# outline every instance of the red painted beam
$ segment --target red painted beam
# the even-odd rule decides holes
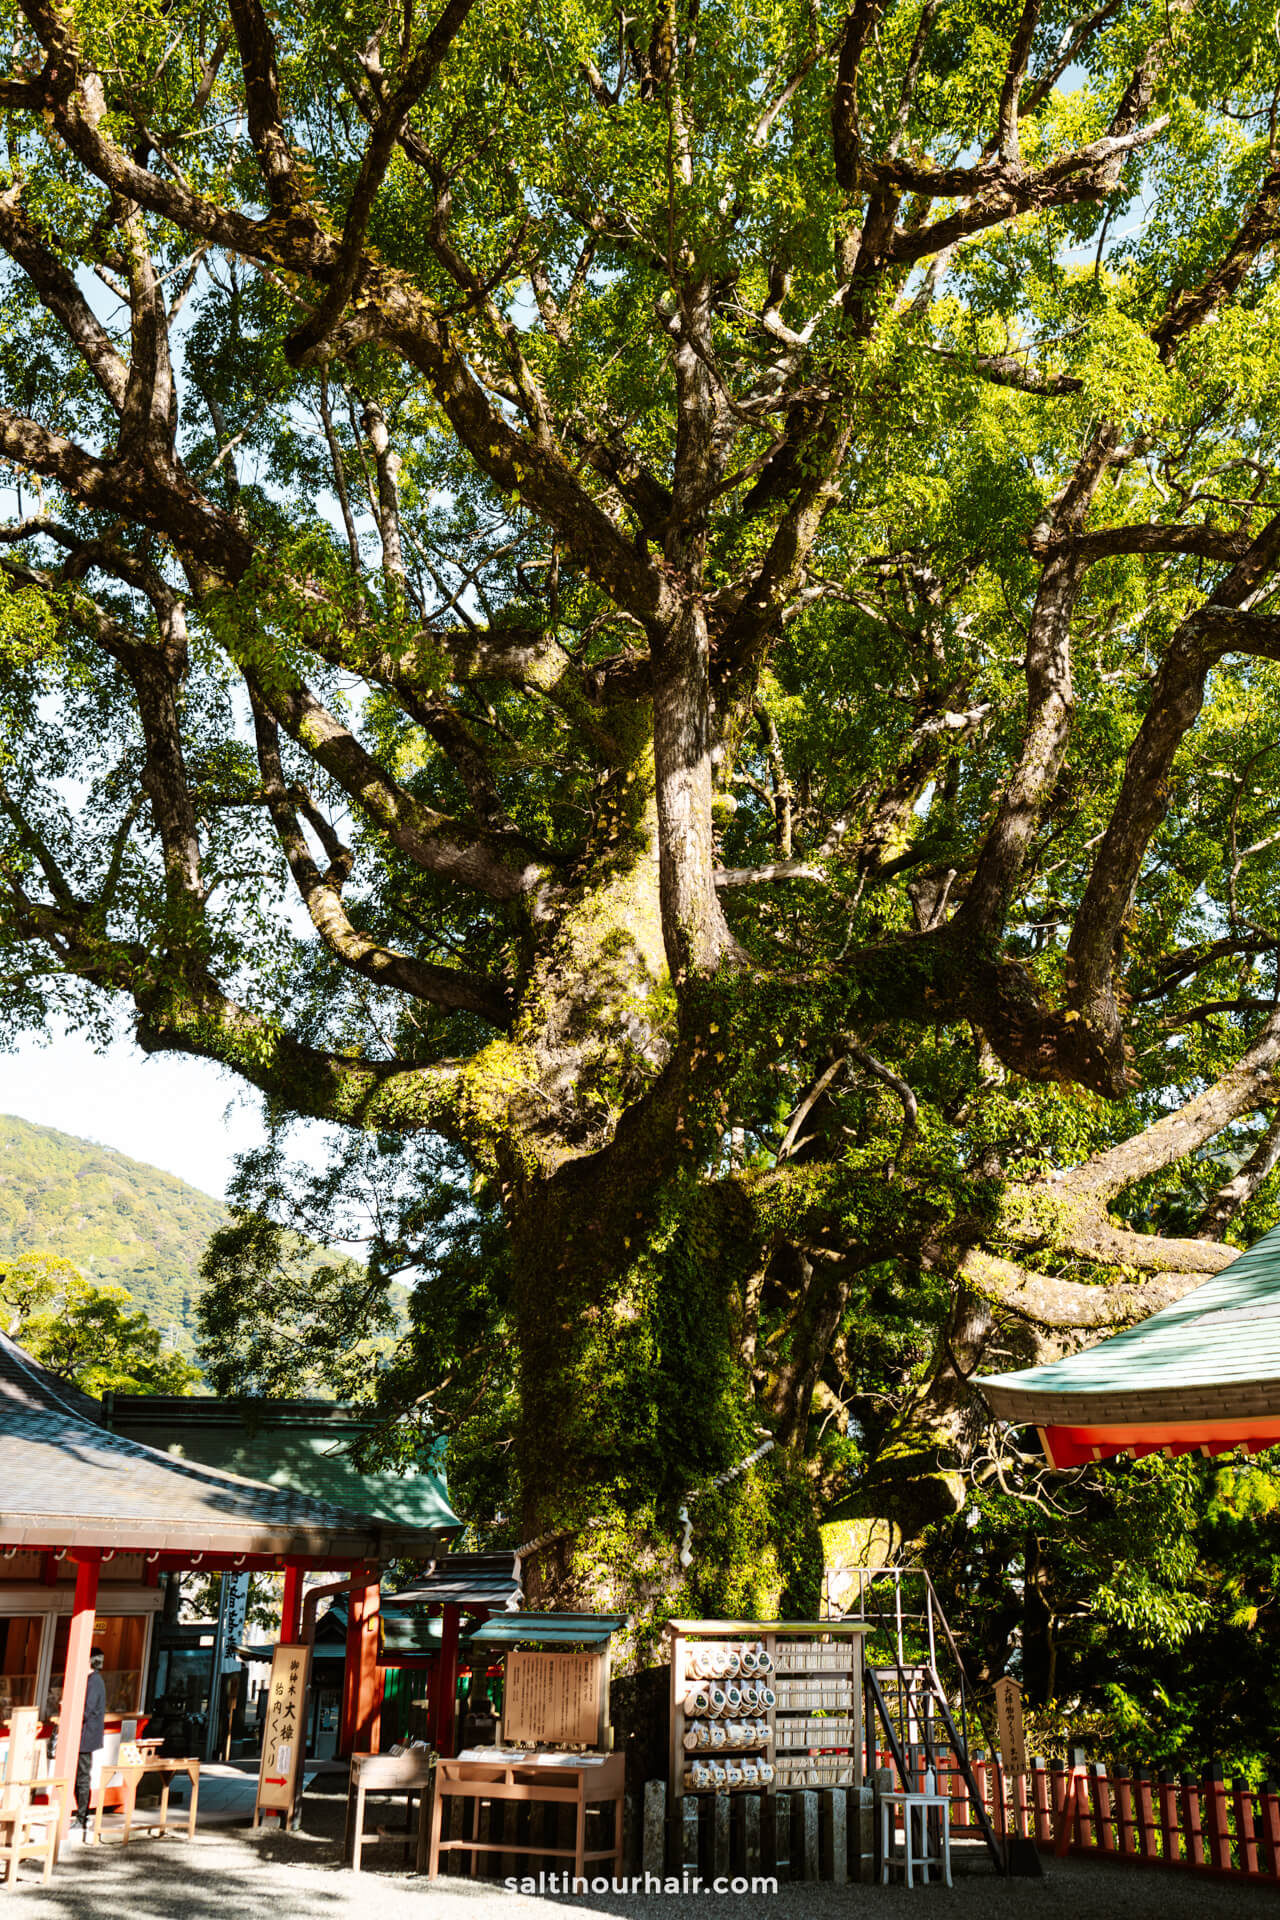
[[[1124,1453],[1137,1457],[1160,1452],[1176,1455],[1199,1451],[1211,1456],[1243,1447],[1252,1453],[1280,1444],[1280,1416],[1248,1418],[1154,1423],[1124,1423],[1104,1422],[1067,1426],[1047,1426],[1039,1429],[1046,1458],[1055,1469],[1071,1467]]]

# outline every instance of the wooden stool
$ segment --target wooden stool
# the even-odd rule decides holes
[[[944,1885],[952,1887],[949,1825],[950,1803],[948,1798],[934,1791],[931,1776],[926,1776],[926,1792],[895,1791],[881,1792],[881,1884],[888,1884],[891,1869],[902,1868],[906,1887],[913,1887],[915,1870],[920,1870],[924,1884],[928,1883],[930,1868],[941,1867]],[[941,1840],[939,1853],[931,1852],[929,1844],[929,1815],[935,1812],[941,1815]],[[895,1812],[901,1811],[904,1834],[904,1851],[899,1855],[894,1848]],[[914,1841],[917,1818],[919,1823],[920,1848],[916,1851]]]

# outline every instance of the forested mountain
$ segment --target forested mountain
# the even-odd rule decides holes
[[[224,1205],[176,1177],[102,1145],[15,1118],[0,1116],[0,1257],[39,1249],[64,1256],[96,1281],[123,1285],[169,1342],[176,1327],[179,1347],[191,1351],[200,1288],[199,1263],[211,1234],[228,1219]]]

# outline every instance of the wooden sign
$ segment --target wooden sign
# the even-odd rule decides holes
[[[1011,1776],[1026,1773],[1026,1763],[1021,1686],[1008,1676],[996,1681],[994,1689],[997,1730],[1002,1763],[1006,1774]]]
[[[253,1824],[256,1828],[263,1812],[279,1811],[286,1826],[291,1818],[301,1787],[306,1741],[306,1716],[311,1647],[301,1644],[280,1644],[275,1648],[271,1671],[257,1796]]]
[[[503,1739],[555,1746],[594,1745],[601,1735],[603,1658],[599,1653],[537,1652],[513,1650],[507,1655],[504,1690]]]

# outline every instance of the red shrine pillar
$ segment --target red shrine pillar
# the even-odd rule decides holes
[[[278,1638],[279,1644],[295,1644],[300,1640],[304,1574],[304,1569],[298,1565],[287,1563],[285,1567],[281,1623]]]
[[[442,1642],[432,1677],[432,1700],[431,1711],[432,1741],[438,1752],[445,1757],[452,1757],[455,1751],[455,1719],[461,1610],[457,1605],[445,1604],[442,1609]]]
[[[338,1754],[346,1756],[356,1752],[375,1752],[379,1751],[380,1714],[383,1697],[383,1680],[379,1665],[380,1583],[378,1566],[369,1563],[354,1570],[350,1599]],[[365,1585],[357,1584],[359,1575],[364,1575]]]
[[[79,1752],[100,1570],[101,1549],[86,1549],[76,1552],[77,1572],[59,1712],[55,1776],[68,1782],[59,1840],[63,1839],[70,1819]]]

